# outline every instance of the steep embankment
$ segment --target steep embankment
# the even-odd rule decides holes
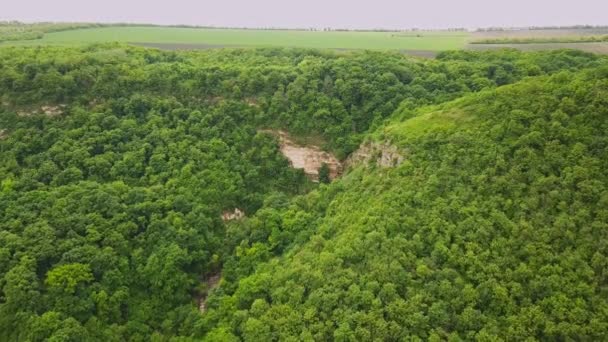
[[[209,340],[239,336],[245,340],[401,340],[407,337],[434,340],[457,339],[475,340],[576,339],[605,340],[608,336],[607,268],[608,264],[608,175],[604,172],[608,166],[608,96],[607,70],[599,68],[595,71],[536,79],[471,96],[441,106],[420,111],[416,117],[391,124],[375,134],[377,141],[389,140],[407,154],[400,165],[390,168],[359,168],[308,198],[327,199],[316,206],[303,202],[281,210],[281,220],[267,212],[256,219],[275,223],[272,241],[298,227],[310,235],[296,234],[294,239],[308,241],[290,250],[285,256],[260,265],[252,275],[235,283],[215,298],[204,331]],[[242,256],[240,268],[252,259]]]

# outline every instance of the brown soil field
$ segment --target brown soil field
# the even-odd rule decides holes
[[[128,43],[130,44],[138,46],[167,50],[201,50],[210,49],[227,48],[231,47],[233,48],[237,48],[240,46],[232,45],[227,45],[205,44],[195,44],[173,43],[159,43],[137,42],[132,42]]]
[[[204,50],[208,49],[231,48],[237,48],[242,47],[237,45],[227,45],[205,44],[194,44],[172,43],[156,43],[136,42],[132,42],[128,44],[139,46],[153,48],[164,50]],[[401,53],[415,57],[428,58],[435,58],[437,54],[437,51],[423,50],[400,50]],[[351,51],[348,49],[337,48],[334,50],[343,51]]]
[[[465,49],[480,51],[501,49],[508,48],[512,48],[524,51],[539,51],[563,49],[573,49],[600,54],[608,54],[608,43],[528,43],[524,44],[468,44]]]
[[[476,32],[472,32],[470,39],[471,41],[483,39],[501,39],[512,38],[516,39],[535,38],[558,38],[575,37],[596,36],[608,34],[608,28],[594,28],[584,29],[547,29],[531,30],[527,29],[517,30],[492,31]]]
[[[411,56],[415,57],[428,58],[434,58],[436,57],[438,53],[437,51],[421,50],[400,50],[401,53]]]

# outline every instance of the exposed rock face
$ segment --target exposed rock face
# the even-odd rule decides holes
[[[330,153],[323,151],[320,147],[312,145],[306,146],[299,145],[289,138],[288,132],[280,131],[263,131],[265,132],[273,134],[279,137],[281,152],[290,162],[291,166],[294,168],[303,169],[306,175],[315,181],[318,181],[319,174],[319,170],[323,164],[327,164],[330,171],[329,176],[332,180],[337,177],[342,173],[342,165],[338,159]]]
[[[381,167],[392,167],[397,166],[403,162],[404,158],[403,153],[395,146],[388,141],[383,142],[374,142],[362,144],[359,149],[350,155],[346,162],[347,167],[357,164],[363,164],[368,165],[372,162]]]
[[[0,129],[0,140],[6,139],[8,136],[7,131],[4,129]]]
[[[30,116],[38,114],[43,114],[50,117],[55,117],[63,114],[66,105],[61,104],[63,105],[53,106],[49,105],[40,107],[40,109],[31,111],[19,111],[18,110],[17,115],[22,116]]]
[[[242,219],[245,215],[245,213],[241,210],[238,208],[236,208],[232,211],[224,211],[222,214],[222,220],[226,222],[227,221],[238,220]]]

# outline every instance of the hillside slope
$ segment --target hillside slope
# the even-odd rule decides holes
[[[378,141],[390,140],[404,152],[405,160],[398,168],[358,167],[343,179],[313,193],[299,203],[261,210],[248,228],[274,227],[265,243],[273,248],[286,236],[300,243],[286,244],[286,254],[259,265],[251,276],[231,281],[228,270],[223,291],[217,292],[200,331],[209,340],[227,340],[238,337],[247,341],[296,340],[438,340],[476,340],[575,339],[604,340],[608,337],[608,258],[608,176],[605,171],[608,166],[608,71],[606,67],[578,73],[564,73],[525,81],[415,112],[410,119],[396,119],[374,135]],[[245,267],[262,247],[257,245],[239,252],[232,267]]]

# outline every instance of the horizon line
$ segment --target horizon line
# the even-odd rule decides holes
[[[436,28],[413,27],[396,29],[392,29],[379,27],[375,28],[357,28],[331,27],[292,27],[270,26],[255,27],[251,26],[228,26],[197,24],[158,24],[147,22],[137,22],[111,21],[99,22],[77,21],[26,21],[14,19],[0,19],[0,26],[6,24],[22,24],[26,25],[39,24],[82,24],[106,26],[129,26],[152,27],[184,28],[203,29],[251,30],[277,30],[292,31],[349,32],[392,32],[439,31],[462,32],[487,31],[528,30],[588,29],[608,28],[608,24],[597,25],[587,24],[563,25],[515,26],[497,26],[475,27],[458,27]]]

